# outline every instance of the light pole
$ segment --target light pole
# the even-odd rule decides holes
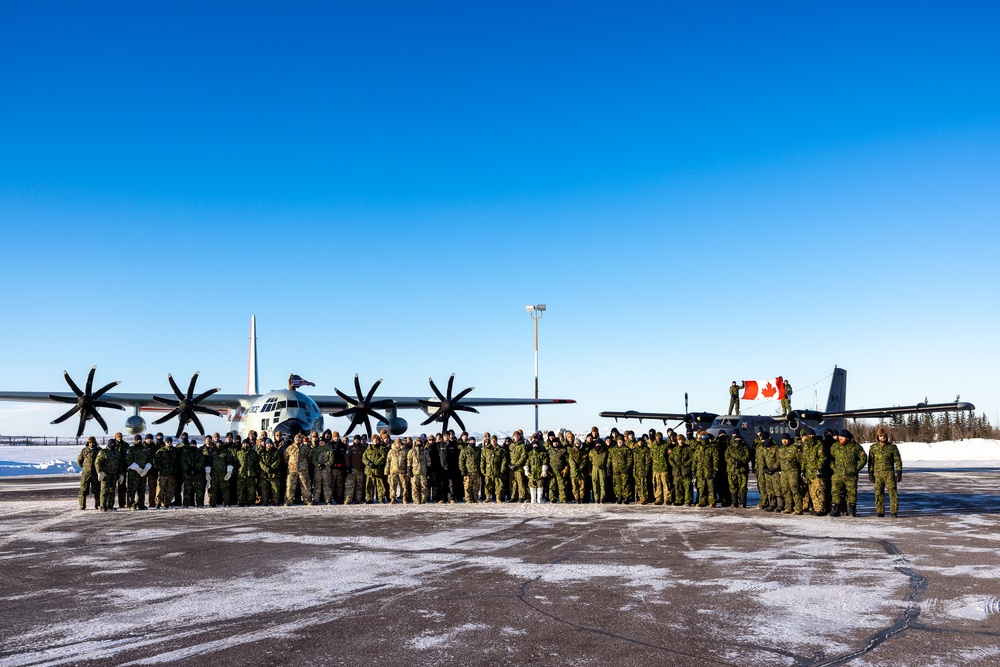
[[[538,320],[540,320],[546,308],[546,304],[538,304],[536,305],[527,305],[526,308],[530,316],[534,321],[534,325],[535,341],[534,346],[535,394],[534,398],[537,400],[539,396],[538,373]],[[535,426],[534,431],[537,433],[539,429],[539,408],[537,402],[534,407],[535,415]]]

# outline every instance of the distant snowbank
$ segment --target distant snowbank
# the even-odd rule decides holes
[[[979,462],[1000,462],[1000,440],[973,439],[958,441],[944,441],[932,443],[906,442],[897,444],[905,467],[912,467],[914,463],[925,462],[944,462],[965,464]],[[867,443],[862,446],[867,451],[871,443]]]

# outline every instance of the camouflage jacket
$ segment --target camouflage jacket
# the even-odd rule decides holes
[[[171,445],[164,445],[158,449],[154,457],[154,466],[159,474],[172,476],[177,474],[178,466],[176,451]]]
[[[603,443],[594,447],[588,454],[592,476],[599,471],[607,473],[609,460],[609,455],[608,450]]]
[[[228,467],[233,465],[234,462],[228,449],[224,447],[213,446],[211,449],[206,451],[206,463],[212,470],[212,474],[219,475],[223,475],[228,472]]]
[[[727,471],[731,473],[741,472],[746,473],[750,459],[750,450],[744,441],[734,439],[728,446],[726,454],[726,461]]]
[[[386,464],[387,452],[384,446],[380,443],[372,443],[365,451],[363,455],[363,462],[368,473],[376,475],[382,475]]]
[[[509,469],[509,457],[507,451],[501,447],[496,447],[491,445],[482,449],[481,464],[481,470],[483,474],[489,477],[496,477],[501,475]]]
[[[693,449],[685,439],[684,444],[678,444],[672,448],[669,457],[671,467],[674,472],[675,476],[686,477],[690,478],[692,476],[693,464]]]
[[[762,455],[765,474],[773,475],[779,473],[781,469],[781,460],[779,454],[779,447],[772,441],[768,441],[770,445],[762,447],[763,450]]]
[[[294,471],[308,472],[311,458],[311,445],[305,442],[297,443],[294,442],[286,448],[284,452],[284,456],[289,471]]]
[[[259,468],[259,455],[252,447],[238,449],[235,454],[235,460],[237,464],[237,473],[238,477],[246,479],[255,478],[258,476]]]
[[[792,443],[778,448],[778,457],[783,479],[785,475],[793,475],[798,476],[801,470],[801,465],[802,453],[796,443]]]
[[[180,460],[182,473],[186,477],[197,477],[203,475],[206,464],[204,455],[201,448],[189,444],[176,448]]]
[[[78,456],[78,464],[81,469],[81,473],[85,475],[96,472],[95,461],[100,450],[96,447],[92,448],[85,446]]]
[[[587,453],[582,446],[578,447],[574,445],[568,449],[567,454],[570,476],[573,479],[585,479],[589,474],[589,465],[590,461]]]
[[[543,483],[543,473],[543,469],[546,469],[548,465],[548,454],[544,448],[540,447],[537,449],[532,448],[527,454],[527,459],[526,464],[529,469],[528,475],[530,486],[537,488]]]
[[[322,442],[317,446],[312,448],[311,455],[311,461],[314,467],[320,469],[324,469],[332,467],[334,455],[334,450],[333,445],[328,442]]]
[[[528,451],[526,443],[523,439],[512,443],[509,449],[510,468],[521,468],[526,464]]]
[[[875,474],[893,474],[897,471],[901,473],[902,469],[901,457],[897,446],[891,442],[884,444],[876,442],[870,446],[868,454],[868,462],[869,470],[873,470]]]
[[[633,454],[631,449],[627,446],[623,444],[619,444],[609,450],[609,458],[611,462],[611,472],[616,475],[625,475],[631,473],[633,468]]]
[[[280,479],[283,459],[282,453],[273,447],[270,449],[265,448],[259,455],[259,460],[258,464],[263,478],[271,480]]]
[[[129,448],[125,458],[126,460],[126,468],[129,468],[134,462],[140,469],[144,468],[147,464],[152,464],[152,457],[148,447],[143,444],[138,444]]]
[[[867,463],[867,456],[861,446],[852,440],[844,444],[835,441],[830,450],[833,474],[839,476],[847,478],[852,477],[856,478]]]
[[[387,476],[397,474],[407,476],[409,471],[408,470],[407,457],[408,451],[400,446],[392,446],[387,453],[383,474]]]
[[[407,452],[407,465],[410,476],[426,476],[431,466],[431,449],[419,446],[414,446]]]
[[[646,475],[650,472],[652,464],[652,455],[649,447],[643,444],[638,444],[632,453],[633,457],[633,468],[634,474],[641,477]]]
[[[698,443],[695,447],[694,464],[696,475],[700,477],[714,477],[719,469],[719,452],[714,442],[710,439],[705,440],[699,439]]]
[[[668,472],[669,468],[668,451],[668,442],[655,442],[649,447],[650,451],[652,468],[652,472],[657,473],[663,473]]]
[[[459,471],[464,475],[479,474],[481,465],[481,451],[476,447],[470,446],[463,447],[459,456]]]
[[[806,479],[813,479],[819,477],[824,469],[826,462],[826,455],[822,441],[814,436],[805,436],[801,441],[800,445],[802,453],[801,461],[802,463],[803,474]]]
[[[121,456],[116,449],[110,447],[99,452],[95,459],[95,468],[98,473],[104,473],[106,477],[116,477],[121,473],[120,469],[121,465]]]
[[[564,477],[568,474],[568,453],[566,448],[561,445],[557,447],[554,446],[548,449],[549,461],[549,475],[553,474]]]

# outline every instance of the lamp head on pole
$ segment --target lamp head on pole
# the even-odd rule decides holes
[[[546,311],[546,304],[538,304],[536,305],[528,305],[525,307],[528,312],[532,318],[537,319],[541,317],[543,312]]]

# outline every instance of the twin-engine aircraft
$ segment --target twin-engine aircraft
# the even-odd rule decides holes
[[[601,417],[619,419],[655,420],[665,423],[673,421],[684,423],[689,431],[704,430],[714,436],[725,430],[731,436],[737,429],[745,441],[752,444],[759,429],[771,434],[776,441],[785,432],[793,435],[803,426],[809,426],[822,436],[824,429],[843,430],[846,419],[887,418],[900,415],[974,410],[976,406],[967,402],[929,404],[921,403],[909,406],[846,410],[846,370],[835,366],[825,411],[793,410],[786,416],[740,415],[721,415],[705,412],[661,413],[634,411],[607,411],[599,413]]]
[[[455,375],[450,377],[443,393],[430,378],[432,397],[375,397],[382,380],[377,381],[364,393],[358,375],[354,379],[355,396],[349,395],[335,388],[336,396],[310,396],[297,389],[306,382],[294,375],[289,378],[289,389],[260,393],[258,386],[255,321],[252,317],[247,394],[219,394],[218,387],[194,394],[199,372],[193,375],[184,393],[169,373],[167,379],[175,396],[164,396],[148,393],[107,393],[121,382],[115,381],[94,389],[96,366],[90,369],[84,389],[80,388],[64,370],[64,377],[72,392],[53,393],[39,392],[0,392],[0,401],[71,403],[69,410],[50,423],[57,424],[78,416],[77,438],[82,435],[88,421],[95,420],[107,434],[108,426],[99,409],[125,410],[128,405],[134,413],[125,420],[125,430],[133,435],[145,432],[146,424],[141,412],[167,412],[151,423],[159,425],[177,417],[177,436],[181,434],[189,423],[194,425],[203,436],[205,432],[198,415],[227,416],[229,431],[237,431],[242,439],[251,430],[289,435],[305,432],[323,431],[323,413],[336,417],[350,417],[351,422],[345,436],[361,425],[372,435],[372,418],[377,419],[376,428],[399,436],[407,430],[409,424],[396,413],[402,409],[419,409],[428,416],[420,425],[440,422],[445,433],[452,419],[465,431],[459,412],[478,413],[477,407],[576,403],[571,399],[506,398],[467,398],[472,386],[453,394]]]

